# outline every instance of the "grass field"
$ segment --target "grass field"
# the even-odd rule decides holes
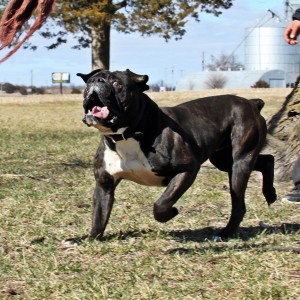
[[[224,242],[214,242],[209,238],[226,225],[230,211],[230,201],[226,174],[221,173],[208,165],[202,168],[194,184],[177,204],[181,214],[166,224],[160,224],[152,218],[152,205],[162,192],[161,188],[150,188],[123,181],[117,189],[115,206],[103,241],[86,241],[78,246],[68,246],[61,241],[70,237],[81,236],[89,232],[91,220],[91,195],[94,184],[92,163],[99,139],[96,129],[88,128],[81,123],[83,113],[80,96],[56,96],[0,97],[0,106],[0,299],[159,299],[300,299],[300,206],[282,203],[280,199],[291,187],[291,182],[276,182],[279,200],[269,209],[261,194],[260,175],[253,173],[246,193],[247,213],[240,229],[240,237]],[[290,90],[252,90],[228,91],[228,92],[251,98],[259,97],[267,101],[263,113],[267,119],[277,110]],[[227,91],[208,91],[204,92],[150,94],[158,103],[171,106],[181,101],[213,93],[223,93]]]

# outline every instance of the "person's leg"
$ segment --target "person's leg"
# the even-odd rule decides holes
[[[292,174],[292,178],[294,183],[294,187],[291,193],[288,194],[283,197],[283,200],[286,201],[300,204],[300,156],[299,156],[294,165]]]
[[[300,185],[300,154],[294,165],[292,176],[293,181],[295,186]]]

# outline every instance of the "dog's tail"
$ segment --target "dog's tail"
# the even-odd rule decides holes
[[[255,104],[259,111],[262,111],[260,110],[264,107],[265,103],[262,99],[256,98],[254,99],[248,99],[251,101]]]

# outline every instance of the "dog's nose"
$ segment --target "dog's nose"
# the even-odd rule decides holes
[[[87,123],[86,116],[84,116],[84,119],[83,117],[82,122],[88,126],[89,127],[91,126]]]
[[[86,124],[87,123],[86,120],[86,116],[84,116],[84,119],[83,117],[82,122]]]

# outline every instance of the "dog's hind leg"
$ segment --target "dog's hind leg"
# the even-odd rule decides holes
[[[241,126],[238,122],[233,128],[231,135],[231,147],[227,148],[225,152],[226,156],[227,164],[224,169],[227,170],[229,177],[230,191],[232,206],[230,218],[225,228],[220,233],[220,235],[223,239],[229,237],[235,234],[238,230],[239,226],[243,219],[246,212],[245,197],[245,193],[250,175],[254,167],[262,145],[264,140],[264,127],[253,127],[252,120],[245,117]],[[232,150],[231,154],[229,154],[229,150],[231,148]]]
[[[262,188],[263,194],[268,204],[269,205],[275,202],[277,198],[276,190],[275,189],[273,185],[274,181],[274,159],[273,155],[268,154],[266,155],[260,154],[258,157],[254,166],[254,170],[261,172],[263,177],[263,186]]]
[[[233,164],[232,151],[231,147],[228,147],[213,154],[210,158],[211,163],[220,170],[228,173],[230,186],[230,190],[232,202],[232,214],[227,226],[221,231],[220,235],[224,238],[231,236],[236,232],[242,220],[246,210],[244,199],[247,183],[252,170],[251,166],[253,165],[253,159],[240,159]],[[253,169],[262,173],[263,177],[263,186],[262,190],[268,204],[273,203],[277,197],[275,188],[273,187],[274,173],[274,157],[271,155],[263,155],[259,154],[255,162]],[[247,155],[249,158],[253,157],[253,153]]]
[[[263,182],[262,191],[265,198],[268,204],[269,205],[275,202],[277,198],[276,190],[273,185],[274,181],[274,159],[273,155],[267,154],[259,154],[255,163],[253,170],[261,172],[263,177]],[[232,164],[231,149],[229,148],[224,149],[224,150],[214,153],[210,160],[213,165],[220,170],[225,172],[229,172],[232,168]]]
[[[194,169],[187,172],[179,173],[175,177],[171,179],[166,189],[159,199],[154,203],[153,212],[155,220],[162,222],[166,222],[175,217],[178,213],[177,208],[173,206],[177,201],[193,183],[197,175],[199,168],[200,167],[196,168],[192,168]]]
[[[226,147],[221,150],[214,153],[210,158],[211,163],[220,170],[228,173],[232,206],[231,216],[229,221],[227,225],[218,235],[223,238],[227,238],[235,234],[246,212],[246,208],[244,198],[247,184],[251,171],[249,167],[250,162],[243,159],[236,160],[233,163],[232,151],[232,147]]]
[[[225,239],[234,235],[238,230],[239,226],[243,219],[246,212],[245,197],[245,192],[252,168],[251,167],[251,162],[245,158],[243,159],[235,160],[232,166],[232,170],[228,172],[230,188],[231,201],[232,205],[230,218],[225,228],[220,231],[219,236]]]
[[[214,153],[213,154],[209,159],[212,164],[218,169],[224,172],[226,172],[228,173],[232,168],[233,161],[232,156],[232,148],[230,147],[226,147],[221,150]]]

